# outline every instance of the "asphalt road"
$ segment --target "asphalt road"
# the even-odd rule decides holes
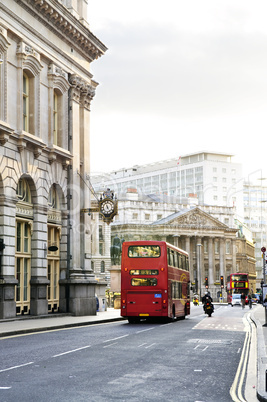
[[[207,402],[232,401],[229,391],[234,381],[241,357],[245,339],[244,324],[242,320],[244,313],[240,307],[217,306],[214,315],[210,318],[203,315],[202,306],[192,308],[191,315],[184,320],[167,323],[152,322],[148,323],[130,324],[126,321],[33,334],[0,339],[0,401],[93,401],[97,402],[110,401],[155,401]]]

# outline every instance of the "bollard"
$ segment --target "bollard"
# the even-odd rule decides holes
[[[265,392],[267,392],[267,370],[265,370]]]

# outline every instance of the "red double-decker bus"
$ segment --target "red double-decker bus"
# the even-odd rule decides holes
[[[231,304],[232,302],[232,294],[240,294],[244,293],[246,296],[246,303],[247,301],[247,296],[249,292],[249,281],[248,274],[246,273],[231,273],[227,278],[227,302]]]
[[[121,315],[127,318],[130,323],[139,321],[143,318],[157,317],[174,319],[180,317],[185,318],[186,315],[190,314],[190,286],[189,263],[188,253],[165,242],[161,241],[134,241],[130,242],[124,242],[122,246],[121,273]]]

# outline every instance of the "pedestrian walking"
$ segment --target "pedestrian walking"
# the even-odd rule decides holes
[[[248,294],[248,301],[249,307],[251,310],[252,306],[252,298],[251,294]]]
[[[242,309],[246,308],[245,307],[245,301],[246,297],[244,293],[241,294],[241,299]]]

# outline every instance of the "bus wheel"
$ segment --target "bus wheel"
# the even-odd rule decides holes
[[[138,323],[139,321],[139,319],[135,317],[128,317],[128,321],[130,325],[131,324]]]

